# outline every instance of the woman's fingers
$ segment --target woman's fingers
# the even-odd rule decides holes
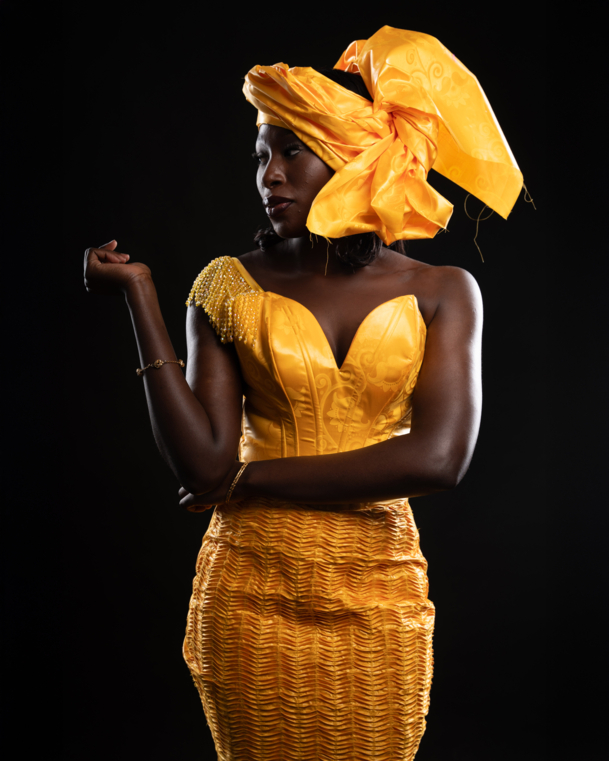
[[[116,241],[112,240],[103,247],[99,248],[90,248],[85,251],[84,264],[84,274],[85,286],[89,292],[109,292],[123,290],[134,280],[143,276],[150,276],[150,269],[143,263],[130,263],[130,255],[116,251]],[[127,264],[131,265],[129,267],[115,266]]]
[[[90,268],[97,266],[101,263],[106,264],[123,264],[127,262],[130,257],[128,254],[124,254],[103,248],[92,248],[85,250],[84,263],[85,276]],[[111,242],[115,244],[115,241]]]
[[[99,250],[98,256],[99,260],[108,263],[126,263],[130,257],[126,254],[122,254],[117,252]]]
[[[109,263],[124,263],[131,257],[127,254],[120,253],[115,250],[117,246],[117,241],[113,239],[113,240],[102,246],[98,249],[95,249],[99,252],[98,257],[101,261],[105,261]]]
[[[99,248],[88,249],[96,254],[98,261],[109,263],[125,263],[130,258],[128,254],[121,253],[115,250],[118,243],[114,240]]]
[[[197,504],[197,500],[196,496],[188,492],[184,495],[182,495],[179,503],[181,507],[189,509]]]
[[[179,503],[181,507],[193,512],[203,512],[215,506],[204,501],[206,494],[197,496],[192,494],[181,488],[178,494],[182,497]]]
[[[210,491],[200,495],[193,495],[187,492],[183,487],[179,490],[180,502],[180,506],[194,512],[200,512],[208,509],[218,504],[223,504],[226,498],[227,492],[237,472],[241,466],[240,462],[236,461],[227,474],[223,482]]]

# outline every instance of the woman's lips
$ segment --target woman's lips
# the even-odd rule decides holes
[[[266,208],[266,212],[269,217],[274,217],[278,216],[284,212],[293,202],[291,201],[286,201],[273,206],[269,206]]]
[[[292,200],[278,197],[271,197],[266,201],[265,206],[266,213],[270,217],[276,217],[283,213],[293,202]]]

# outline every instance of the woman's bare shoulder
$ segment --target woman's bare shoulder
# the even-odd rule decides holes
[[[242,264],[246,267],[249,265],[254,265],[261,262],[263,258],[263,253],[259,248],[239,255],[237,257]]]
[[[446,293],[457,291],[467,291],[479,289],[475,278],[466,270],[458,266],[444,265],[434,265],[403,255],[398,255],[401,263],[394,259],[393,263],[398,264],[406,277],[412,284],[425,289],[431,295],[436,292],[439,296]]]
[[[438,293],[439,296],[449,295],[461,292],[465,294],[474,292],[479,293],[479,286],[473,275],[463,268],[455,266],[445,265],[427,265],[427,264],[417,269],[417,276],[420,280],[422,285],[427,288]]]
[[[258,278],[264,279],[265,270],[268,268],[268,262],[263,251],[258,248],[240,255],[236,257],[254,280],[258,280]]]
[[[416,295],[426,322],[429,324],[440,307],[446,307],[450,305],[454,308],[481,308],[482,300],[479,286],[474,277],[466,270],[460,267],[447,265],[432,265],[414,258],[402,255],[402,263],[396,263],[402,272],[405,280],[404,287]]]
[[[482,298],[479,286],[474,277],[465,269],[454,266],[436,266],[426,268],[421,273],[421,288],[427,294],[428,304],[433,305],[433,311],[428,309],[429,319],[428,326],[437,314],[441,313],[452,319],[462,320],[471,317],[473,324],[479,322],[482,318]]]

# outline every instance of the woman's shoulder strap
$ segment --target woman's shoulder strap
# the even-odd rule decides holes
[[[235,338],[254,345],[257,331],[257,316],[250,309],[241,314],[241,310],[234,310],[234,301],[240,294],[253,294],[258,297],[260,291],[255,289],[244,277],[231,256],[222,256],[211,261],[201,272],[195,280],[186,303],[187,306],[201,306],[208,316],[211,324],[223,343],[233,342]]]

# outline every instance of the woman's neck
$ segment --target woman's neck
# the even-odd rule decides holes
[[[294,274],[325,275],[335,275],[351,273],[353,269],[338,258],[335,244],[328,241],[322,237],[312,234],[298,238],[284,239],[269,252],[275,259],[274,263],[277,268],[288,270]]]

